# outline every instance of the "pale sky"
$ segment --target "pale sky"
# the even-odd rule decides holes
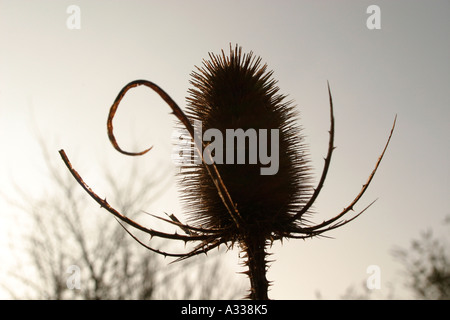
[[[377,202],[357,220],[328,234],[335,239],[290,240],[273,246],[268,279],[274,282],[268,295],[274,299],[314,299],[317,290],[326,298],[336,299],[350,286],[360,287],[369,275],[365,272],[370,265],[380,266],[382,287],[373,296],[387,297],[393,285],[396,294],[401,295],[400,265],[392,258],[391,251],[394,246],[406,246],[426,228],[439,228],[445,216],[450,214],[449,186],[450,128],[450,98],[447,92],[450,84],[450,1],[97,1],[0,1],[0,189],[2,193],[12,192],[12,181],[34,192],[42,190],[44,164],[35,138],[37,126],[57,159],[59,149],[63,148],[90,185],[101,194],[101,176],[94,173],[106,161],[124,167],[133,160],[114,151],[106,136],[106,118],[111,104],[122,87],[132,80],[145,79],[158,83],[183,109],[189,85],[190,72],[211,52],[228,51],[229,43],[241,45],[244,52],[253,51],[273,71],[281,92],[295,101],[310,151],[316,179],[320,176],[328,144],[329,110],[326,83],[330,82],[334,103],[336,124],[335,151],[325,186],[315,205],[316,215],[312,220],[319,222],[338,213],[351,202],[367,179],[385,143],[396,114],[397,124],[390,146],[370,187],[356,208],[361,209],[378,197]],[[117,136],[123,147],[144,149],[153,144],[155,149],[140,160],[152,166],[170,165],[171,136],[175,119],[169,115],[169,108],[146,88],[133,91],[118,111],[115,123]],[[156,213],[171,212],[184,217],[174,187],[157,203],[148,205]],[[13,229],[9,205],[0,198],[1,245],[6,244]],[[365,10],[375,3],[381,10],[381,29],[370,30],[365,23],[370,15]],[[69,5],[80,7],[80,29],[70,29],[67,25]],[[239,272],[236,249],[224,255]],[[9,259],[2,254],[2,264]]]

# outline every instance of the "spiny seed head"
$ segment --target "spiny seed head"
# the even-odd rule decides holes
[[[261,57],[256,58],[253,53],[241,54],[242,49],[237,46],[233,49],[230,44],[230,53],[227,57],[224,52],[220,55],[209,54],[210,60],[203,60],[203,67],[192,73],[192,87],[189,91],[187,113],[191,121],[201,121],[203,133],[210,128],[218,129],[223,135],[224,153],[238,152],[236,140],[232,150],[226,143],[227,129],[253,129],[257,132],[261,129],[267,129],[267,154],[273,154],[278,147],[278,169],[275,174],[261,175],[261,168],[268,167],[268,163],[262,163],[259,156],[256,164],[249,163],[249,139],[246,139],[245,164],[216,163],[219,172],[244,222],[246,228],[256,228],[265,235],[276,234],[282,235],[289,232],[290,217],[301,208],[310,196],[309,172],[303,140],[300,129],[297,124],[297,115],[291,102],[285,102],[285,96],[278,93],[279,89],[272,77],[273,71],[267,71],[267,65],[261,65]],[[192,164],[183,169],[181,178],[182,196],[192,224],[207,228],[231,227],[234,222],[222,201],[213,182],[207,172],[204,164]],[[279,139],[273,143],[270,137],[272,129],[278,129]]]

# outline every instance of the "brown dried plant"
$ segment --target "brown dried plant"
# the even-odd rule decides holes
[[[113,119],[120,103],[129,89],[139,86],[145,86],[155,91],[170,107],[173,113],[187,130],[194,142],[198,137],[202,143],[193,143],[201,162],[184,164],[181,174],[182,199],[186,206],[189,224],[183,224],[172,214],[168,218],[156,217],[181,229],[183,234],[162,232],[141,225],[111,207],[107,201],[96,194],[83,180],[71,164],[64,150],[60,150],[61,157],[76,180],[95,201],[121,221],[151,236],[195,243],[193,249],[185,253],[174,253],[164,252],[144,243],[129,231],[125,229],[136,241],[153,252],[166,256],[177,257],[176,261],[207,252],[223,244],[230,248],[237,243],[242,252],[251,286],[248,298],[261,300],[268,299],[269,282],[266,277],[268,262],[266,248],[275,241],[285,238],[304,239],[314,237],[347,224],[368,209],[375,201],[347,220],[342,219],[346,214],[352,211],[367,189],[377,170],[389,143],[395,126],[395,119],[388,140],[367,181],[350,204],[334,217],[314,225],[306,219],[324,184],[334,148],[334,125],[333,104],[329,84],[328,88],[331,120],[329,145],[321,177],[315,189],[311,184],[311,172],[302,135],[296,120],[296,112],[291,102],[284,102],[285,96],[278,94],[279,89],[272,77],[273,71],[267,71],[267,65],[261,65],[261,58],[255,58],[252,52],[243,55],[240,47],[231,48],[229,57],[222,51],[222,55],[209,54],[210,60],[203,60],[203,67],[192,73],[191,88],[186,115],[167,93],[154,83],[146,80],[138,80],[128,83],[119,93],[110,110],[107,122],[108,136],[115,149],[126,155],[143,155],[152,148],[136,153],[124,151],[119,146],[113,133]],[[264,165],[259,161],[255,164],[225,164],[212,162],[213,154],[202,152],[208,145],[203,142],[193,127],[194,120],[200,121],[205,129],[215,128],[224,134],[227,129],[277,129],[279,133],[278,146],[269,144],[269,148],[279,147],[279,169],[275,175],[261,175],[259,170]]]

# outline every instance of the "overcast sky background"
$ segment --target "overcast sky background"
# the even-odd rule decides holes
[[[378,197],[378,202],[354,222],[330,233],[335,239],[290,240],[273,246],[268,278],[273,282],[269,296],[274,299],[313,299],[318,289],[324,298],[338,298],[350,286],[360,287],[367,280],[366,268],[371,265],[380,266],[382,286],[375,296],[386,297],[394,286],[397,297],[408,297],[401,289],[400,265],[392,258],[391,251],[394,246],[406,246],[426,228],[441,230],[444,217],[450,214],[450,170],[448,165],[450,153],[450,97],[448,90],[450,83],[450,1],[93,1],[0,1],[0,192],[11,195],[13,182],[38,195],[47,183],[45,167],[36,137],[37,131],[44,136],[48,147],[58,162],[58,150],[63,148],[89,185],[101,195],[106,196],[100,169],[106,164],[116,167],[118,176],[134,160],[158,171],[170,166],[171,142],[174,120],[165,104],[146,88],[134,89],[121,106],[114,122],[119,143],[126,149],[142,149],[154,144],[154,149],[144,157],[133,159],[119,154],[111,147],[106,134],[106,119],[109,108],[120,89],[128,82],[142,78],[158,83],[183,109],[189,85],[190,72],[211,52],[228,51],[229,43],[242,45],[244,52],[253,51],[273,70],[281,91],[297,104],[317,180],[320,176],[328,144],[329,110],[326,82],[330,82],[335,108],[336,131],[335,142],[337,146],[325,186],[316,203],[314,221],[319,222],[340,212],[357,194],[370,173],[386,141],[395,116],[398,115],[397,126],[387,153],[370,187],[355,209],[361,209]],[[9,238],[22,227],[13,218],[15,211],[4,199],[0,199],[1,269],[3,279],[9,256],[5,248]],[[159,201],[143,209],[156,213],[171,212],[183,217],[174,184]],[[381,7],[381,30],[369,30],[365,24],[368,18],[367,7],[373,3]],[[71,30],[66,25],[69,5],[77,5],[81,10],[81,29]],[[230,267],[240,271],[237,249],[224,254]]]

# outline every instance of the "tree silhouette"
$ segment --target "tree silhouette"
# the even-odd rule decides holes
[[[405,270],[407,288],[410,288],[418,299],[450,300],[450,246],[444,238],[439,238],[434,235],[432,230],[426,230],[420,234],[419,238],[412,240],[409,248],[394,248],[393,254],[402,264]],[[450,227],[450,216],[445,219],[446,227]]]
[[[126,235],[119,224],[105,215],[99,215],[95,213],[99,208],[84,200],[85,196],[76,183],[65,170],[53,163],[54,156],[49,154],[41,139],[42,150],[52,185],[50,190],[36,199],[19,188],[20,199],[13,202],[24,211],[29,219],[30,229],[25,232],[22,238],[25,244],[24,253],[10,274],[26,290],[22,292],[9,285],[3,285],[13,298],[44,299],[211,299],[231,299],[239,295],[239,285],[231,286],[219,286],[222,290],[216,292],[211,283],[199,280],[206,278],[217,279],[216,283],[222,284],[231,280],[226,277],[220,278],[218,273],[221,268],[219,259],[215,259],[212,264],[206,265],[197,260],[182,265],[169,267],[161,263],[161,258],[151,254],[143,248],[135,245],[134,240]],[[110,187],[118,207],[135,218],[147,204],[155,200],[166,187],[164,171],[160,176],[145,175],[136,164],[126,176],[130,178],[126,181],[118,181],[111,170],[105,170],[104,176]],[[192,289],[194,281],[198,289]]]
[[[403,270],[403,274],[408,291],[418,299],[437,300],[450,300],[450,245],[445,237],[437,237],[431,228],[420,233],[419,238],[411,240],[410,244],[408,248],[394,247],[391,253],[393,257],[401,263]],[[373,299],[373,292],[367,288],[366,281],[362,281],[361,286],[356,287],[354,286],[348,287],[346,291],[340,298],[343,299]],[[387,295],[383,295],[383,299],[405,298],[393,295],[393,290],[399,288],[390,286],[391,291]],[[450,227],[450,215],[443,221],[446,228]],[[317,296],[321,297],[320,291]]]

